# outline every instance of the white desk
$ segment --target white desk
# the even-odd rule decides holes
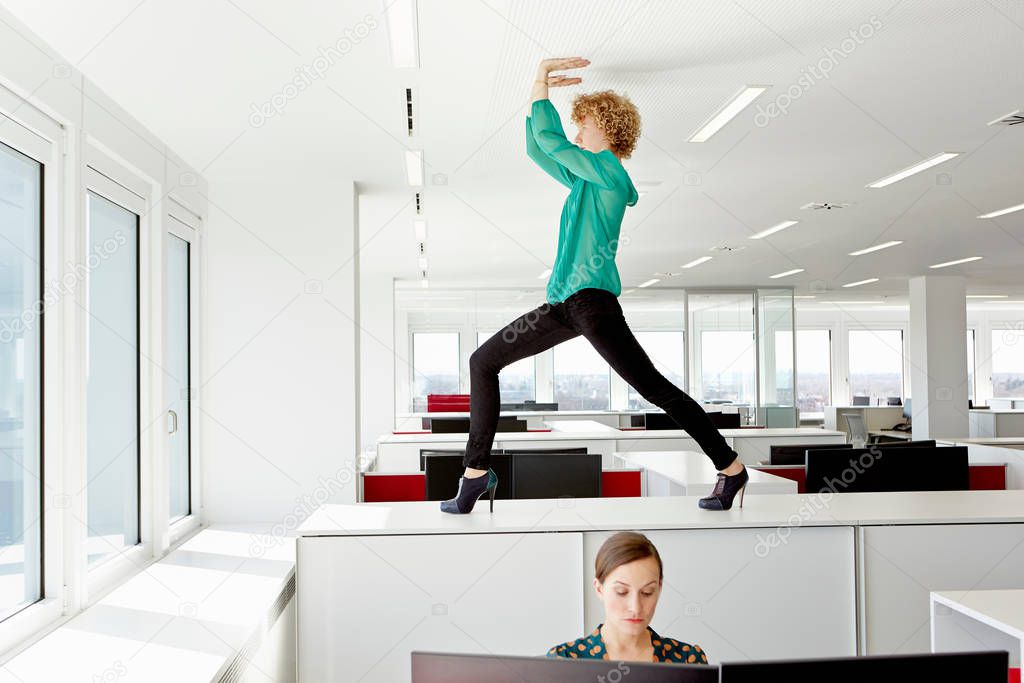
[[[643,496],[706,496],[711,493],[717,480],[717,470],[704,453],[690,451],[640,451],[636,452],[618,452],[614,454],[617,467],[639,467],[641,471]],[[797,494],[798,487],[795,481],[757,470],[748,467],[749,479],[745,493],[750,495],[771,494]]]
[[[1024,410],[992,409],[969,409],[969,435],[973,438],[1011,437],[1024,437]]]
[[[931,639],[933,652],[949,652],[988,649],[1006,650],[1009,654],[1009,667],[1019,668],[1024,660],[1024,590],[971,590],[967,591],[944,591],[931,593]]]
[[[903,406],[848,406],[826,405],[824,412],[824,429],[839,430],[849,434],[849,428],[842,413],[854,413],[862,415],[867,430],[886,430],[899,423],[905,422],[903,415]]]
[[[492,448],[521,448],[586,447],[589,452],[602,454],[602,465],[605,470],[614,467],[612,457],[614,452],[659,450],[672,451],[701,451],[696,442],[685,430],[620,430],[603,426],[597,431],[503,432],[497,432]],[[728,444],[736,450],[742,462],[751,466],[768,459],[771,444],[795,444],[846,443],[845,432],[815,428],[767,428],[745,429],[720,429]],[[419,472],[419,450],[425,448],[452,449],[465,449],[468,434],[441,433],[437,434],[386,434],[378,439],[374,472]],[[562,425],[567,430],[572,430],[564,421]]]
[[[957,491],[947,492],[840,494],[830,497],[790,494],[756,496],[728,512],[699,510],[695,497],[496,501],[494,515],[479,507],[470,515],[447,515],[433,502],[320,506],[298,529],[297,584],[300,681],[409,681],[409,651],[417,649],[540,655],[551,645],[581,636],[598,623],[603,613],[592,589],[593,561],[599,545],[615,530],[642,530],[656,545],[665,564],[665,586],[652,627],[666,635],[702,644],[712,662],[758,658],[817,657],[928,651],[929,592],[955,585],[1024,590],[1024,491]]]
[[[936,444],[941,445],[960,445],[968,447],[968,460],[970,464],[1006,463],[1006,489],[1024,489],[1024,438],[1018,437],[997,437],[993,438],[937,439]]]
[[[987,402],[990,409],[1006,409],[1015,410],[1024,409],[1024,398],[1018,398],[1005,397],[1001,398],[989,398]]]
[[[590,420],[575,420],[549,419],[544,421],[545,426],[555,432],[577,434],[588,434],[599,433],[619,435],[622,433],[618,428],[606,425],[596,421]]]

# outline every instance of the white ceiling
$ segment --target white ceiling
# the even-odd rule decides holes
[[[535,64],[543,57],[581,55],[591,60],[580,87],[551,91],[570,137],[569,104],[574,92],[611,88],[631,96],[643,116],[643,137],[627,167],[635,183],[661,182],[627,212],[623,230],[632,236],[617,258],[625,290],[661,272],[681,273],[662,282],[677,286],[796,285],[798,292],[837,290],[846,298],[906,293],[908,275],[964,273],[971,293],[1024,293],[1024,212],[982,221],[976,215],[1024,202],[1024,127],[987,127],[990,120],[1024,106],[1024,4],[1018,0],[617,0],[419,0],[420,70],[392,68],[381,0],[275,2],[264,0],[2,0],[5,5],[212,181],[229,179],[326,174],[360,182],[364,270],[417,278],[411,190],[405,183],[402,149],[422,147],[428,168],[423,200],[431,281],[543,287],[537,276],[553,261],[561,203],[566,191],[525,158],[523,126]],[[266,102],[325,48],[368,16],[378,25],[318,80],[260,127],[250,121],[252,106]],[[772,84],[762,99],[705,144],[688,143],[689,135],[744,84]],[[881,190],[864,185],[945,150],[964,153],[952,161]],[[859,29],[874,34],[837,55],[829,79],[807,77],[807,70]],[[758,127],[756,111],[798,85],[802,75],[806,83],[786,113]],[[403,88],[417,88],[419,137],[406,137]],[[747,237],[787,218],[800,224],[760,241]],[[905,240],[900,246],[857,258],[847,253],[887,240]],[[807,202],[847,202],[850,208],[830,211],[799,210]],[[984,260],[936,271],[929,264],[976,255]],[[714,260],[682,272],[679,265],[710,252]],[[840,285],[872,276],[882,281],[849,290]],[[767,276],[794,267],[806,272],[774,281]],[[728,255],[708,251],[720,244],[746,247]],[[446,175],[447,185],[433,184],[434,173]]]

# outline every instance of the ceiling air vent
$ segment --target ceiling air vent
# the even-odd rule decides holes
[[[827,210],[847,208],[851,205],[848,203],[835,203],[825,202],[819,203],[814,202],[803,205],[799,208],[803,209],[820,210],[822,209]]]
[[[417,192],[415,194],[416,215],[422,215],[421,193]]]
[[[1020,110],[1015,110],[988,123],[987,126],[1010,126],[1024,123],[1024,111]]]
[[[719,246],[715,246],[710,249],[710,251],[723,252],[729,253],[730,252],[739,251],[744,249],[747,247],[744,245],[733,246],[727,245],[721,245]]]

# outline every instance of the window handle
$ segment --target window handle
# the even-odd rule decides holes
[[[178,428],[178,417],[175,411],[171,410],[168,410],[168,415],[171,419],[171,423],[172,427],[168,430],[168,434],[173,434],[177,432]]]

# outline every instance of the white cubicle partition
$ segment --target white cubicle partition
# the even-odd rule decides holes
[[[695,497],[499,501],[494,514],[445,515],[432,503],[323,505],[299,528],[297,576],[300,681],[408,681],[408,653],[413,649],[539,655],[552,645],[580,637],[595,626],[601,612],[592,595],[593,557],[605,536],[622,529],[642,530],[655,541],[666,565],[666,586],[651,627],[665,635],[701,644],[711,661],[928,651],[928,591],[962,587],[1024,589],[1024,491],[958,491],[946,492],[755,496],[741,509],[719,512],[698,510]]]
[[[619,430],[602,425],[597,431],[581,431],[570,423],[561,423],[561,429],[544,432],[497,432],[493,444],[494,449],[522,448],[586,447],[590,453],[602,453],[602,465],[606,470],[614,467],[612,454],[617,451],[701,451],[699,445],[683,430]],[[846,443],[845,432],[815,428],[758,428],[754,429],[720,429],[729,446],[734,447],[744,464],[753,465],[768,459],[771,444]],[[380,472],[419,472],[419,453],[421,449],[464,449],[468,434],[387,434],[378,439],[374,470]],[[547,421],[554,425],[558,421]]]
[[[970,409],[969,414],[969,431],[972,438],[1024,437],[1024,410],[982,409]]]

